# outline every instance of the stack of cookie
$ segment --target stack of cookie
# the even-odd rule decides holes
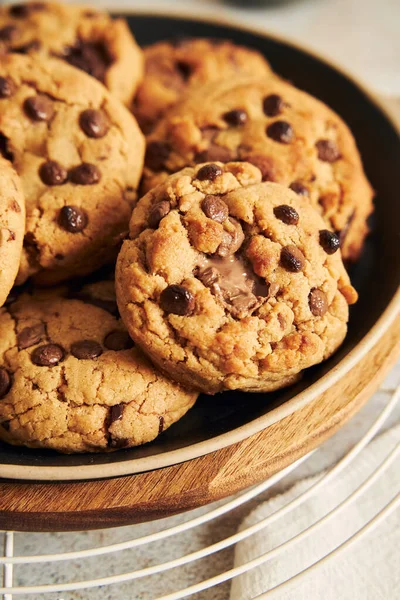
[[[342,261],[355,261],[361,253],[373,199],[351,131],[328,107],[279,78],[259,53],[224,41],[202,39],[161,42],[140,51],[124,21],[84,7],[38,2],[0,7],[0,307],[0,440],[13,444],[72,452],[108,451],[149,442],[186,413],[201,392],[211,394],[232,389],[266,393],[297,381],[303,370],[330,357],[346,336],[349,305],[358,299]]]

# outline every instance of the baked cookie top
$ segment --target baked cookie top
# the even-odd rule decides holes
[[[106,451],[138,445],[150,441],[182,416],[195,402],[197,394],[185,390],[156,371],[131,340],[121,322],[102,309],[80,301],[58,298],[41,293],[39,297],[23,295],[15,302],[0,310],[0,438],[11,444],[54,449],[65,453]]]
[[[248,163],[208,163],[173,175],[142,198],[133,212],[130,227],[130,239],[124,242],[117,261],[116,278],[117,299],[121,315],[132,337],[149,355],[154,362],[180,382],[190,384],[205,392],[212,393],[225,389],[270,390],[291,383],[300,371],[329,357],[345,338],[349,303],[356,302],[357,296],[343,265],[337,235],[326,229],[326,224],[307,199],[280,184],[261,183],[262,171]]]
[[[172,108],[148,138],[144,179],[146,192],[169,174],[189,165],[207,161],[247,160],[261,169],[264,181],[272,181],[291,187],[296,193],[306,196],[325,219],[329,227],[341,235],[343,256],[347,259],[357,259],[367,232],[366,220],[372,209],[372,190],[365,176],[355,141],[349,129],[338,115],[321,102],[274,75],[261,78],[237,78],[207,85],[189,95],[183,101]]]
[[[15,280],[19,267],[21,256],[25,227],[25,203],[21,185],[19,178],[9,162],[0,156],[0,307],[4,304]]]
[[[262,77],[270,72],[270,68],[267,62],[261,54],[251,49],[236,45],[226,40],[194,38],[159,42],[144,49],[145,69],[144,79],[139,87],[134,104],[134,113],[143,131],[148,132],[152,129],[157,120],[186,93],[209,82],[245,75]]]
[[[86,274],[112,258],[112,251],[119,242],[119,237],[127,228],[143,166],[144,140],[134,116],[98,82],[84,73],[57,60],[9,54],[4,56],[0,64],[0,133],[4,155],[11,160],[21,179],[26,201],[27,218],[25,239],[18,284],[35,274],[43,283],[54,283],[73,276]]]
[[[117,97],[126,104],[130,104],[143,73],[143,56],[131,33],[127,24],[123,19],[113,19],[107,14],[88,6],[50,2],[31,2],[24,4],[14,4],[0,7],[0,49],[23,54],[57,57],[86,72],[99,80]]]

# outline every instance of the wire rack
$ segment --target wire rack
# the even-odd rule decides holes
[[[232,550],[237,543],[258,533],[305,503],[332,480],[340,476],[359,455],[363,449],[381,429],[395,409],[400,397],[400,386],[387,394],[389,401],[384,403],[368,429],[335,466],[327,470],[304,492],[262,520],[237,532],[237,520],[231,529],[219,525],[224,518],[244,508],[248,512],[251,505],[275,485],[287,481],[288,476],[306,463],[317,450],[260,484],[234,498],[201,510],[190,513],[155,523],[118,529],[128,538],[114,543],[101,543],[102,539],[112,540],[116,530],[107,530],[96,537],[96,545],[91,544],[91,532],[81,533],[57,534],[61,539],[54,540],[54,534],[33,534],[4,532],[4,556],[0,558],[0,567],[3,571],[3,580],[0,595],[5,600],[12,600],[17,597],[54,600],[64,600],[93,598],[97,600],[118,597],[131,599],[172,600],[189,597],[218,599],[229,597],[229,584],[231,580],[281,555],[310,536],[315,535],[324,524],[340,517],[343,511],[365,495],[400,455],[400,444],[396,445],[373,472],[345,499],[310,526],[280,545],[250,561],[237,567],[233,567],[231,551],[229,561],[217,561],[215,555]],[[307,574],[357,544],[400,506],[400,482],[399,478],[399,492],[376,514],[357,531],[315,562],[293,576],[257,598],[276,598],[282,591],[294,586]],[[226,569],[185,587],[179,586],[179,576],[174,577],[175,591],[165,591],[165,575],[181,568],[195,567],[196,574],[211,572],[199,570],[198,565],[206,559],[212,566],[211,574],[222,564],[227,565]],[[186,535],[187,540],[192,539],[195,531],[204,526],[216,532],[225,532],[226,536],[213,543],[182,552],[178,540]],[[161,576],[161,583],[147,587],[153,595],[143,594],[137,584],[138,580],[153,581],[154,576]],[[165,544],[165,561],[149,564],[153,556],[151,548]],[[32,549],[32,553],[17,553],[20,537]],[[42,551],[50,541],[60,545],[60,550],[47,554]],[[99,560],[104,574],[100,577],[93,577],[94,564],[99,571]],[[125,585],[122,595],[115,596],[115,586]],[[145,534],[133,536],[141,527]],[[217,589],[224,589],[219,595],[213,592]],[[179,554],[173,558],[175,545]]]

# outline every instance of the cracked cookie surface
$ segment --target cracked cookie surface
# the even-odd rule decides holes
[[[144,78],[138,89],[134,104],[134,113],[143,131],[148,132],[152,129],[157,120],[186,93],[209,82],[244,75],[251,75],[262,77],[270,72],[270,68],[267,62],[261,54],[251,49],[236,45],[229,41],[214,39],[194,38],[160,42],[144,48],[145,70]]]
[[[122,19],[113,19],[105,13],[88,6],[84,6],[51,2],[31,2],[24,4],[16,4],[0,7],[0,50],[46,57],[57,57],[88,73],[101,81],[117,97],[126,104],[130,104],[143,73],[143,56],[132,35],[126,22]]]
[[[5,55],[0,64],[0,86],[8,90],[0,96],[0,136],[3,141],[3,152],[12,162],[21,179],[26,202],[26,232],[18,283],[22,283],[33,274],[40,283],[52,284],[74,276],[88,273],[112,259],[121,236],[127,230],[132,207],[137,198],[136,190],[142,170],[144,149],[144,140],[134,116],[99,83],[84,73],[68,65],[52,59],[35,60],[28,56]]]
[[[208,84],[192,93],[170,110],[148,138],[144,175],[144,187],[146,191],[164,179],[167,175],[185,167],[207,161],[219,161],[246,160],[258,166],[263,173],[263,179],[289,186],[298,194],[306,196],[325,219],[329,227],[341,236],[343,257],[352,261],[358,258],[368,229],[367,218],[372,210],[372,190],[365,176],[355,141],[349,129],[338,115],[321,102],[272,74],[261,78],[240,78]]]
[[[36,296],[21,295],[17,301],[0,310],[0,439],[11,444],[39,448],[48,448],[67,453],[109,451],[143,444],[150,441],[184,415],[196,400],[196,393],[185,390],[156,371],[139,349],[134,346],[122,323],[101,308],[75,300],[58,298],[42,292]]]
[[[25,203],[20,181],[18,176],[8,161],[4,159],[0,155],[0,307],[4,304],[16,278],[20,263],[25,227]]]
[[[344,268],[336,234],[326,229],[326,224],[307,199],[285,187],[271,182],[261,183],[262,175],[259,169],[248,163],[208,163],[173,175],[142,198],[134,209],[130,225],[130,239],[124,241],[117,261],[116,278],[117,301],[121,315],[132,337],[159,367],[179,381],[194,386],[208,394],[227,389],[241,389],[253,391],[270,391],[294,382],[302,370],[329,357],[343,341],[347,329],[348,305],[356,301],[357,295]]]

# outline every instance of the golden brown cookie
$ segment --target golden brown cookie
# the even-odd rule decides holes
[[[25,229],[25,203],[21,185],[19,178],[9,162],[0,156],[0,307],[4,304],[13,285],[19,268]],[[0,97],[1,95],[1,84],[0,86]]]
[[[67,300],[42,294],[38,297],[25,295],[0,311],[0,439],[9,443],[37,448],[49,448],[66,453],[107,451],[139,445],[150,441],[184,415],[195,402],[197,394],[185,390],[159,373],[133,344],[121,322],[102,309],[76,300]]]
[[[134,106],[134,113],[143,131],[148,132],[152,129],[157,120],[186,93],[209,82],[245,75],[262,77],[270,72],[270,67],[262,55],[251,49],[236,45],[226,40],[193,38],[180,40],[159,42],[144,49],[145,67],[145,75],[136,95]]]
[[[34,274],[41,283],[52,284],[79,275],[89,273],[112,258],[120,241],[120,237],[127,229],[142,169],[144,149],[144,140],[135,120],[128,110],[99,83],[88,75],[57,60],[14,55],[5,55],[0,64],[0,88],[7,89],[0,97],[0,130],[6,155],[12,158],[14,167],[21,179],[26,200],[27,218],[24,246],[18,284]]]
[[[21,3],[0,7],[0,48],[21,54],[57,57],[86,72],[98,79],[117,97],[126,104],[130,104],[143,73],[143,60],[142,53],[135,41],[126,22],[122,19],[113,19],[108,15],[91,7],[67,3],[39,2]]]
[[[276,182],[292,188],[296,193],[306,196],[325,219],[329,227],[341,236],[343,257],[352,260],[358,259],[368,229],[366,220],[372,209],[372,190],[365,176],[354,138],[340,117],[321,102],[272,74],[263,78],[237,79],[209,84],[191,94],[168,113],[148,138],[145,174],[145,190],[150,189],[169,174],[187,166],[206,161],[219,161],[246,160],[258,166],[263,174],[263,180]]]
[[[342,264],[338,235],[326,229],[326,224],[307,199],[281,185],[261,182],[262,175],[259,169],[248,163],[208,163],[173,175],[141,199],[133,212],[130,227],[130,239],[124,242],[117,262],[116,287],[119,310],[131,336],[160,368],[182,383],[195,386],[206,393],[214,393],[226,389],[269,391],[293,383],[301,371],[328,358],[343,341],[347,329],[348,305],[356,301],[357,295]]]

